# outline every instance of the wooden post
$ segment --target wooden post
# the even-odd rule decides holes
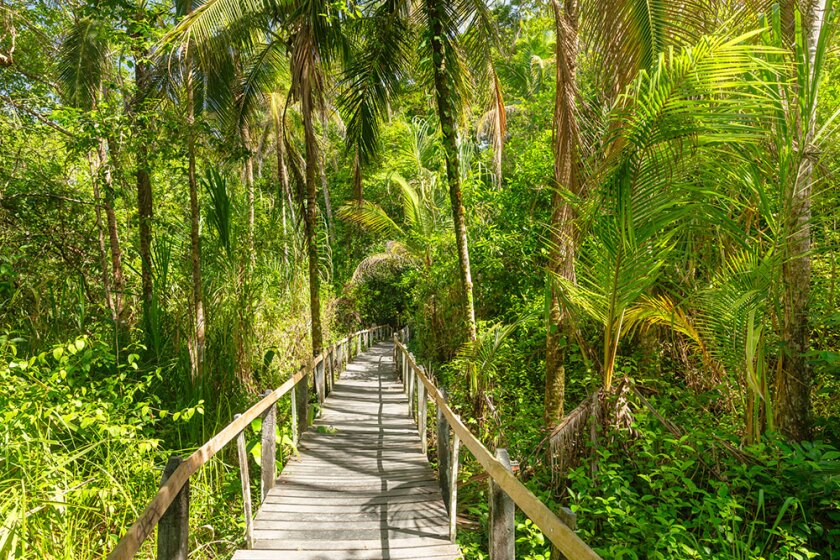
[[[189,504],[190,496],[189,481],[188,479],[171,504],[158,522],[158,535],[157,560],[187,560],[188,552],[189,524]],[[164,470],[161,482],[161,486],[165,483],[183,461],[180,457],[172,456],[169,460]]]
[[[426,432],[428,405],[428,397],[424,383],[418,383],[418,430],[421,441],[421,449],[425,455],[428,451],[428,446]],[[421,365],[421,372],[423,369]]]
[[[357,334],[359,335],[356,335],[356,343],[357,349],[356,353],[357,355],[361,354],[362,350],[362,338],[361,334]]]
[[[275,431],[276,423],[276,404],[272,404],[263,414],[262,419],[261,442],[261,493],[262,499],[264,502],[270,489],[274,487],[276,476],[276,435]],[[270,395],[271,391],[265,391],[264,396]]]
[[[408,404],[408,413],[410,418],[414,421],[414,378],[415,380],[414,369],[409,364],[407,367],[407,377],[406,384],[407,382]]]
[[[450,479],[449,465],[450,457],[450,428],[440,406],[438,406],[436,423],[437,425],[437,444],[438,474],[439,482],[444,503],[448,509],[450,501],[449,497],[450,493],[449,487]],[[442,388],[441,391],[446,400],[446,393]]]
[[[453,433],[453,437],[450,464],[449,465],[450,478],[449,485],[449,505],[448,509],[449,513],[450,539],[453,544],[456,543],[457,519],[457,486],[459,463],[460,439],[457,433]]]
[[[324,360],[322,359],[319,363],[314,366],[314,374],[317,396],[319,405],[322,405],[326,397],[325,381]]]
[[[252,508],[250,486],[249,466],[244,431],[244,429],[237,437],[237,447],[240,472],[241,486],[243,498],[243,504],[246,532],[246,545],[249,550],[253,545],[253,529]],[[240,418],[241,414],[235,414],[234,419]]]
[[[490,488],[489,495],[489,546],[490,560],[515,560],[515,505],[512,499],[490,478],[489,483]],[[496,457],[504,466],[507,470],[512,472],[512,467],[507,449],[496,449]]]
[[[291,404],[290,406],[291,410],[291,422],[292,440],[293,446],[297,447],[298,439],[298,411],[296,399],[297,390],[294,386],[290,392]]]
[[[561,507],[559,511],[557,511],[557,517],[574,532],[576,529],[576,514],[566,507]],[[551,558],[557,558],[560,560],[572,560],[574,559],[569,559],[552,544],[550,549],[551,551]]]

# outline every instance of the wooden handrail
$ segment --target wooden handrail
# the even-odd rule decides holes
[[[161,518],[190,477],[195,472],[226,445],[235,439],[254,420],[262,415],[282,397],[313,372],[316,365],[323,361],[328,353],[344,343],[349,343],[354,337],[375,332],[383,326],[376,326],[353,333],[333,344],[308,363],[300,367],[294,375],[279,387],[272,391],[220,431],[181,463],[161,486],[138,520],[130,527],[107,557],[107,560],[130,560],[153,531]]]
[[[470,431],[448,405],[444,396],[439,389],[424,373],[423,368],[419,367],[405,345],[397,339],[396,333],[393,340],[398,352],[405,356],[407,364],[426,388],[427,394],[431,397],[453,431],[494,481],[541,530],[556,547],[568,558],[588,560],[602,560],[599,556],[508,470]]]

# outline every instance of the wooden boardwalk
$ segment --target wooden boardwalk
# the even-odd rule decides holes
[[[461,557],[458,547],[450,543],[448,517],[436,479],[421,448],[416,426],[408,414],[408,400],[398,379],[393,361],[393,343],[380,342],[350,363],[324,404],[322,416],[304,434],[299,445],[300,456],[287,464],[255,517],[253,550],[237,550],[233,560],[347,560],[456,559]]]

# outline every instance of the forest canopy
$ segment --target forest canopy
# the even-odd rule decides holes
[[[368,1],[286,0],[0,0],[0,558],[102,558],[155,494],[167,456],[191,452],[335,340],[369,326],[411,327],[411,349],[448,392],[453,407],[489,449],[505,448],[519,465],[517,477],[554,511],[568,506],[577,514],[579,536],[605,558],[840,558],[840,334],[838,142],[840,87],[838,8],[832,0],[549,0],[545,2],[472,0]],[[236,456],[221,452],[194,478],[190,558],[228,558],[244,541]],[[488,510],[482,466],[466,458],[459,475],[459,543],[466,559],[486,559]],[[558,558],[540,529],[517,513],[517,559]],[[279,457],[296,453],[292,424],[277,424]],[[260,435],[257,426],[247,429],[250,460],[259,465]],[[140,557],[155,555],[149,542]]]

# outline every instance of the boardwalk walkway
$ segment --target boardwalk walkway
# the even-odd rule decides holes
[[[416,426],[408,415],[408,400],[394,368],[392,343],[380,342],[350,363],[324,404],[322,416],[304,434],[299,445],[300,457],[288,462],[255,518],[253,550],[237,550],[233,560],[385,560],[418,559],[439,560],[460,558],[459,548],[449,542],[448,519],[437,481],[421,448]]]

